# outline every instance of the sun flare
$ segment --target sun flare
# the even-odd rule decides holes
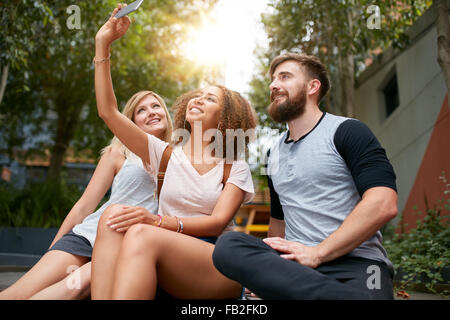
[[[205,65],[210,65],[212,64],[217,66],[224,65],[230,49],[228,43],[227,45],[229,34],[226,24],[220,22],[211,18],[205,18],[199,28],[192,28],[188,30],[187,37],[185,44],[185,53],[187,58],[198,64]]]

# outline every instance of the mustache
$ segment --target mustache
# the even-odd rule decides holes
[[[286,94],[278,91],[273,91],[272,93],[271,91],[270,97],[270,101],[272,102],[279,96],[285,95]]]

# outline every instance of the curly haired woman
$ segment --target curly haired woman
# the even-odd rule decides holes
[[[161,190],[158,215],[148,215],[147,223],[130,225],[126,220],[131,211],[120,205],[112,206],[106,210],[99,223],[98,238],[93,251],[92,282],[92,299],[154,299],[159,286],[173,297],[183,299],[230,299],[240,297],[242,285],[223,276],[214,266],[212,260],[215,239],[224,232],[231,230],[233,217],[241,204],[252,199],[254,192],[249,166],[245,161],[237,160],[236,140],[235,131],[245,132],[256,127],[255,113],[248,102],[237,93],[220,86],[211,86],[185,94],[177,100],[174,128],[187,132],[182,142],[175,143],[167,165],[163,186]],[[134,124],[118,112],[111,80],[109,59],[111,43],[125,34],[130,24],[128,16],[118,19],[113,17],[122,6],[118,5],[108,22],[96,34],[96,60],[95,79],[98,113],[111,130],[127,147],[155,170],[159,167],[168,143],[138,130]],[[114,248],[119,232],[125,232],[118,255],[107,253]],[[224,167],[231,164],[228,177],[224,184]],[[244,139],[243,145],[245,150],[248,141]],[[227,147],[222,153],[220,146]],[[217,148],[211,149],[214,144]]]

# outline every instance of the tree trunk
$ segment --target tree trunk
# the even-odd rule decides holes
[[[447,88],[447,98],[449,103],[448,106],[450,109],[450,97],[448,93],[450,92],[450,33],[447,0],[435,0],[433,4],[434,4],[436,12],[437,19],[436,20],[437,36],[438,52],[438,56],[437,60],[443,72],[444,78],[446,82]]]
[[[343,58],[342,78],[343,82],[342,84],[343,94],[343,98],[345,110],[345,116],[350,117],[355,117],[354,110],[354,64],[353,55],[349,54]]]
[[[70,142],[73,138],[76,126],[79,120],[81,108],[73,108],[72,107],[70,111],[64,104],[60,102],[58,110],[58,115],[56,135],[54,140],[55,142],[52,148],[51,153],[48,175],[47,179],[52,180],[60,180],[61,176],[61,173],[64,161],[64,158]]]
[[[3,100],[4,94],[6,88],[7,78],[8,74],[9,66],[7,63],[4,67],[3,65],[2,72],[0,86],[0,105],[2,101]]]
[[[354,61],[352,40],[343,40],[346,42],[337,43],[339,49],[338,78],[339,78],[340,84],[341,109],[344,116],[350,117],[354,117],[354,96],[355,92],[354,85],[355,81],[354,76]],[[353,35],[353,20],[354,12],[350,7],[347,12],[347,19],[349,34]]]

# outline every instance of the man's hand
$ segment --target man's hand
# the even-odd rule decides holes
[[[108,217],[107,225],[112,229],[118,232],[125,232],[133,225],[138,223],[142,223],[152,225],[157,225],[159,218],[157,215],[152,214],[146,209],[141,207],[127,206],[123,206],[122,210]]]
[[[274,249],[280,252],[285,253],[280,255],[284,259],[296,261],[301,264],[309,267],[314,268],[318,267],[322,262],[317,247],[312,247],[306,246],[297,242],[289,241],[285,239],[277,237],[262,239],[265,243]]]
[[[96,39],[97,43],[101,43],[109,46],[112,42],[118,39],[124,35],[127,31],[131,23],[130,17],[126,16],[118,19],[114,17],[120,9],[126,7],[126,4],[122,5],[123,4],[118,4],[117,8],[113,12],[108,20],[99,30],[96,35]]]

